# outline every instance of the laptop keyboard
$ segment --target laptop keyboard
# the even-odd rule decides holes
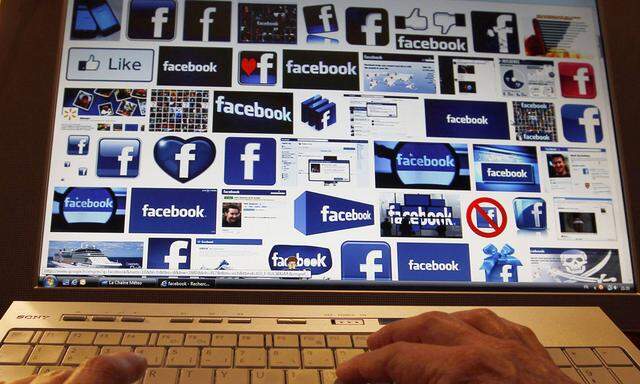
[[[368,334],[331,334],[287,333],[277,334],[196,332],[135,332],[68,330],[20,330],[11,330],[0,345],[0,380],[10,381],[38,373],[45,373],[65,367],[73,367],[96,355],[124,351],[134,351],[143,355],[150,366],[140,384],[331,384],[336,380],[335,366],[365,351]],[[547,348],[555,364],[578,383],[589,384],[640,384],[640,371],[624,350],[618,347],[555,348]]]

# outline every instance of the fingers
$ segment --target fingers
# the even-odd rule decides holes
[[[96,384],[130,384],[141,378],[145,371],[147,366],[146,360],[138,354],[127,352],[122,352],[109,355],[104,355],[88,360],[79,367],[68,380],[64,384],[85,384],[89,383]]]
[[[471,310],[461,311],[452,313],[451,315],[463,321],[483,333],[500,339],[518,339],[519,337],[515,330],[500,317],[492,311],[487,309],[475,309]]]
[[[70,377],[74,370],[64,368],[59,370],[53,371],[43,375],[37,377],[32,381],[28,384],[63,384]]]
[[[419,383],[424,384],[428,383],[428,379],[432,374],[429,368],[441,363],[447,347],[437,346],[404,342],[398,342],[355,357],[339,366],[336,370],[336,374],[341,381],[348,384],[362,383],[391,382],[398,384],[414,384]]]
[[[465,344],[469,343],[475,338],[482,338],[483,334],[473,327],[461,320],[449,314],[441,312],[428,312],[414,317],[396,321],[382,328],[378,331],[370,336],[367,341],[369,349],[374,350],[399,341],[447,346]]]

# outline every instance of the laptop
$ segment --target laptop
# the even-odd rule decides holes
[[[15,301],[0,321],[0,380],[10,380],[74,365],[99,354],[125,350],[144,354],[150,366],[142,383],[334,383],[336,365],[366,351],[366,337],[388,323],[431,310],[451,312],[494,303],[496,314],[534,329],[556,364],[578,383],[640,383],[640,352],[598,306],[637,291],[607,76],[601,43],[597,4],[592,0],[434,1],[329,1],[69,0],[65,5],[51,141],[40,253],[36,288],[57,301]]]

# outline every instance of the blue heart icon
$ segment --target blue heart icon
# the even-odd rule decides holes
[[[214,161],[216,152],[214,143],[210,140],[204,137],[195,137],[186,140],[175,136],[169,136],[159,140],[154,147],[154,157],[156,162],[162,170],[179,182],[186,183],[204,172]]]

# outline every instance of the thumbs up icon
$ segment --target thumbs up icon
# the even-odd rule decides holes
[[[100,61],[96,60],[94,56],[95,55],[90,55],[88,60],[82,60],[78,62],[78,70],[81,71],[94,71],[98,70],[100,65]]]
[[[420,16],[420,8],[414,8],[409,16],[396,16],[395,20],[396,28],[401,29],[426,30],[428,26],[428,20],[426,16]]]

